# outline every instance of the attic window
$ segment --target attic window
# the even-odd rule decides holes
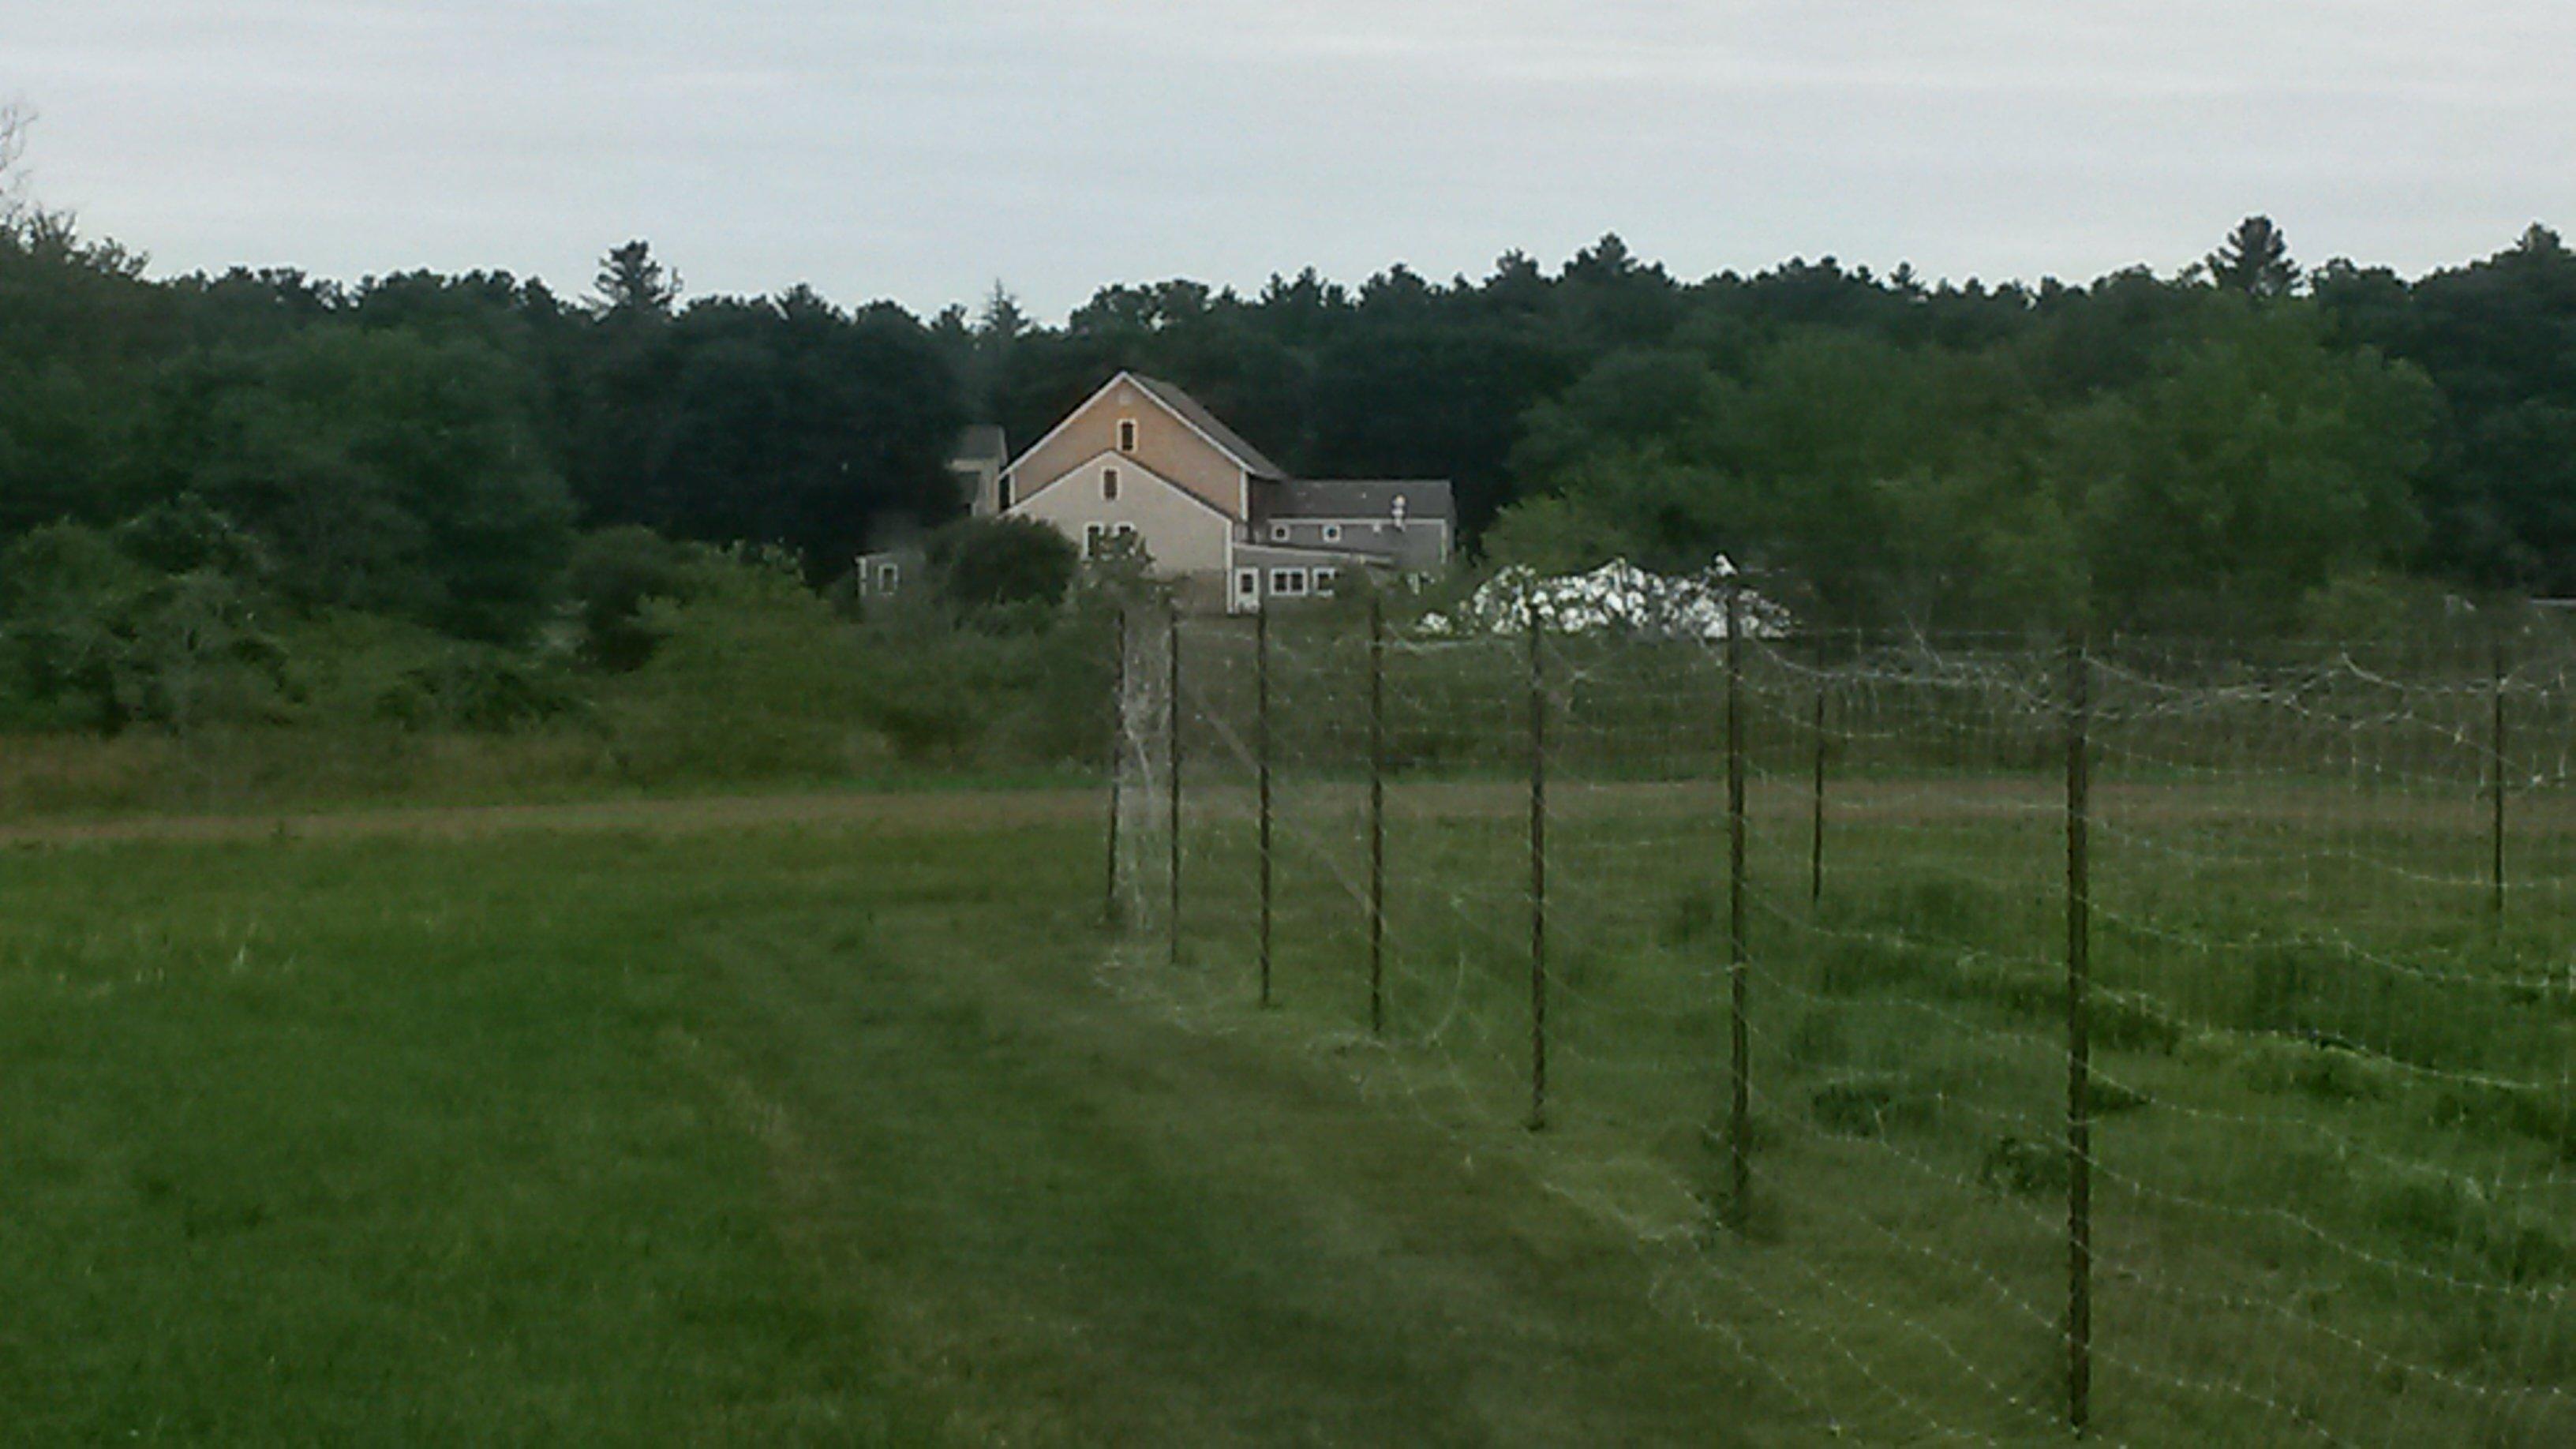
[[[1138,446],[1138,433],[1136,420],[1129,418],[1122,418],[1118,424],[1118,447],[1121,452],[1134,453]]]
[[[1119,495],[1120,476],[1117,468],[1108,468],[1103,470],[1101,481],[1101,496],[1104,501],[1115,501]]]
[[[1322,537],[1324,542],[1329,543],[1339,542],[1342,537],[1342,529],[1340,524],[1327,524],[1322,527]]]
[[[1274,542],[1284,542],[1288,540],[1291,532],[1288,524],[1282,523],[1273,523],[1270,527],[1270,539]]]

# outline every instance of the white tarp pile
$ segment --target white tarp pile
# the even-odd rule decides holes
[[[1522,565],[1503,568],[1453,611],[1425,616],[1419,631],[1434,637],[1521,633],[1533,604],[1546,629],[1570,633],[1617,633],[1645,637],[1722,641],[1727,635],[1727,596],[1737,569],[1723,554],[1707,569],[1688,576],[1656,575],[1619,558],[1587,573],[1545,577]],[[1748,637],[1784,637],[1792,623],[1786,609],[1746,589],[1738,604]]]

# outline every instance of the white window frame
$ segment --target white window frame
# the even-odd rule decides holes
[[[1312,572],[1312,582],[1313,592],[1319,594],[1331,593],[1338,579],[1338,569],[1334,567],[1317,567]]]
[[[891,594],[899,590],[901,571],[898,562],[886,561],[877,565],[877,584],[879,593]]]
[[[1270,572],[1271,594],[1280,597],[1301,597],[1308,592],[1308,572],[1302,568],[1273,568]]]
[[[1118,539],[1134,538],[1137,534],[1136,524],[1122,521],[1110,526],[1110,537]]]
[[[1118,420],[1117,427],[1118,451],[1125,454],[1135,454],[1138,450],[1140,436],[1139,427],[1136,419],[1132,417],[1123,417]]]
[[[1260,571],[1256,569],[1238,569],[1236,573],[1236,593],[1238,598],[1254,599],[1259,597],[1260,587]]]
[[[1118,499],[1121,482],[1120,471],[1115,467],[1107,467],[1102,470],[1101,481],[1101,497],[1103,501],[1114,501]]]
[[[1285,542],[1289,540],[1291,535],[1290,524],[1275,522],[1270,525],[1269,534],[1271,542]]]
[[[1323,542],[1334,543],[1341,541],[1342,535],[1342,525],[1335,523],[1330,523],[1322,526],[1321,534]]]
[[[1107,526],[1099,522],[1089,522],[1084,525],[1084,558],[1095,559],[1101,555],[1104,540],[1107,535]]]

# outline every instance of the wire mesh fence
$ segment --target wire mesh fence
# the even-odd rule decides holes
[[[1116,981],[1217,1026],[1260,1020],[1348,1066],[1373,1092],[1478,1150],[1522,1152],[1551,1186],[1632,1234],[1675,1317],[1721,1334],[1829,1431],[1870,1442],[2040,1441],[2078,1426],[2111,1443],[2556,1443],[2576,1441],[2576,1072],[2575,640],[2544,630],[2420,634],[2399,645],[1744,636],[1712,643],[1522,632],[1435,641],[1350,608],[1267,620],[1132,620],[1123,643],[1107,910],[1130,926]]]

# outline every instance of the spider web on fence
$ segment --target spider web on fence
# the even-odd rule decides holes
[[[1105,974],[1206,1030],[1272,1032],[1473,1153],[1515,1155],[1553,1190],[1630,1234],[1676,1322],[1715,1334],[1822,1426],[1867,1442],[2034,1442],[2064,1433],[2069,1315],[2068,738],[2079,671],[2091,782],[2089,1061],[2092,1430],[2110,1442],[2551,1443],[2576,1435],[2575,1275],[2576,989],[2570,740],[2576,740],[2576,654],[2561,637],[2425,637],[2400,648],[2122,640],[2083,653],[2017,640],[1750,639],[1725,645],[1556,635],[1417,640],[1346,608],[1250,621],[1188,620],[1129,631],[1119,875],[1131,929]],[[1734,1203],[1727,696],[1733,688],[1746,778],[1747,1202]],[[1543,767],[1545,1133],[1523,1131],[1533,1105],[1532,754]],[[1263,762],[1268,762],[1271,1013],[1258,1010]],[[1382,840],[1381,1035],[1370,1032],[1371,839]],[[1173,744],[1180,746],[1179,916],[1170,913]],[[1372,830],[1371,754],[1385,802]]]

